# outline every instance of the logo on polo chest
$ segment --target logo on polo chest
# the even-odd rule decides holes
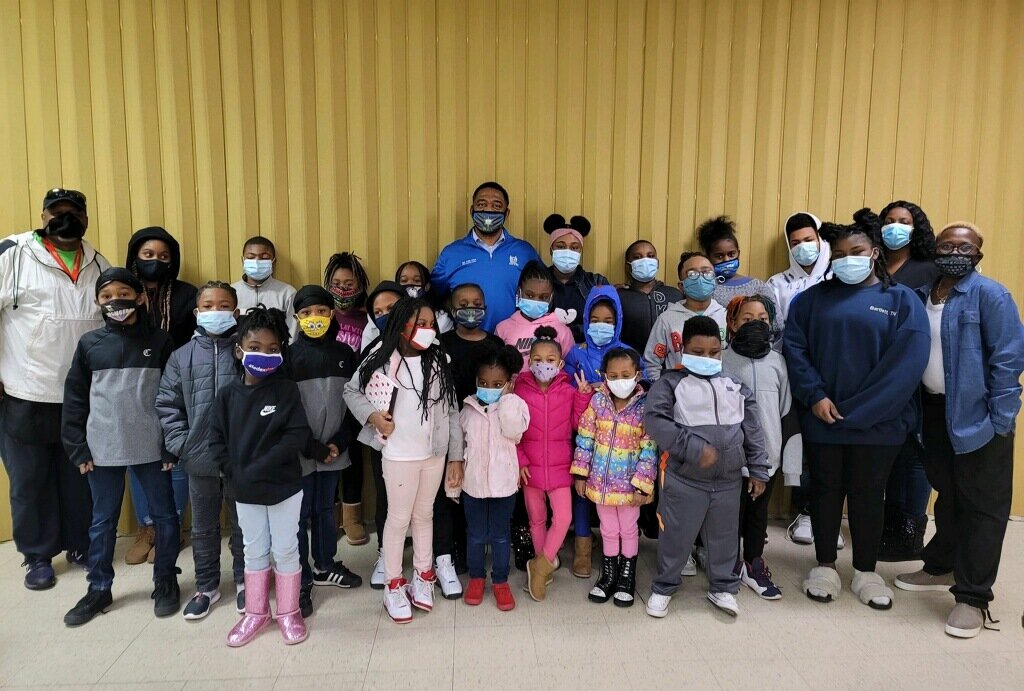
[[[509,266],[519,267],[519,259],[517,255],[513,255],[509,256]]]

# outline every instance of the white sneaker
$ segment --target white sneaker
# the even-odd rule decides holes
[[[407,594],[408,584],[404,579],[395,579],[385,588],[384,601],[384,606],[391,619],[396,623],[403,624],[412,621],[412,611],[410,602]]]
[[[652,592],[649,597],[646,606],[646,611],[648,615],[657,618],[664,618],[668,612],[669,603],[671,602],[672,596],[668,595],[657,594]]]
[[[449,600],[456,600],[461,598],[463,591],[462,585],[456,572],[450,555],[441,555],[436,558],[435,563],[436,582],[442,591],[443,597]]]
[[[724,592],[716,593],[708,591],[707,598],[710,602],[723,611],[733,616],[738,616],[738,606],[736,598],[733,594]]]
[[[696,562],[692,553],[688,557],[687,561],[681,573],[682,577],[692,577],[696,576],[697,572],[697,566]]]
[[[436,580],[436,575],[432,572],[428,572],[429,578],[424,578],[419,572],[415,571],[410,588],[410,598],[413,606],[426,612],[431,612],[433,605],[433,591]]]
[[[841,532],[840,532],[837,539],[837,550],[843,550],[845,546],[845,541]]]
[[[813,544],[813,533],[810,516],[800,513],[794,520],[788,528],[788,533],[791,540],[795,543],[808,545]]]
[[[385,588],[386,582],[382,551],[378,549],[378,556],[370,580],[371,588],[380,590]]]

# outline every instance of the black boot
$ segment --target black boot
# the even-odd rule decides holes
[[[155,586],[150,598],[154,600],[154,614],[158,617],[164,617],[169,616],[178,612],[180,607],[180,591],[175,575],[171,575],[155,579]]]
[[[528,525],[513,525],[511,533],[514,562],[517,569],[525,572],[527,563],[536,556],[533,548],[532,539]]]
[[[924,547],[924,538],[926,533],[928,522],[927,516],[922,516],[919,518],[910,518],[913,523],[912,552],[916,560],[920,557]]]
[[[919,539],[917,535],[918,520],[902,513],[896,520],[891,536],[886,542],[886,533],[883,533],[883,540],[878,558],[879,561],[890,562],[896,562],[911,561],[919,558],[920,552],[923,547],[923,530]],[[920,540],[920,545],[915,549],[916,543]],[[885,529],[888,530],[888,522]]]
[[[106,612],[107,608],[112,604],[112,597],[111,590],[89,590],[85,596],[64,616],[64,623],[70,627],[80,626],[90,621],[95,615]]]
[[[302,584],[300,588],[299,599],[299,604],[300,612],[304,620],[305,619],[311,617],[314,611],[312,599],[313,582],[307,584]]]
[[[631,607],[634,602],[636,571],[637,555],[630,558],[619,556],[619,571],[614,596],[614,604],[619,607]]]
[[[589,600],[596,603],[605,603],[610,599],[615,589],[618,575],[618,565],[620,557],[612,556],[602,556],[600,576],[588,596]]]

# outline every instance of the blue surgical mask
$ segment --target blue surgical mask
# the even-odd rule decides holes
[[[730,279],[737,273],[739,266],[739,258],[737,258],[716,264],[714,266],[716,276],[726,279]]]
[[[374,323],[380,333],[383,333],[387,324],[389,314],[383,314],[378,316],[374,317]]]
[[[256,281],[262,281],[270,277],[273,272],[273,260],[261,259],[245,259],[243,262],[243,269],[245,276]]]
[[[257,379],[262,379],[272,374],[278,370],[283,362],[283,357],[280,353],[272,354],[267,354],[256,352],[244,351],[243,349],[241,362],[244,369],[251,376]]]
[[[472,221],[477,231],[483,234],[489,235],[500,231],[504,224],[505,216],[505,212],[474,211],[472,214]]]
[[[913,226],[900,223],[891,223],[882,227],[881,231],[883,242],[888,249],[893,251],[898,250],[906,246],[911,240],[913,230]]]
[[[873,261],[871,256],[866,255],[864,256],[849,256],[833,260],[831,267],[834,274],[844,283],[851,285],[859,284],[869,277],[873,269]]]
[[[552,260],[556,269],[564,274],[569,274],[576,271],[581,261],[582,256],[580,252],[568,249],[557,249],[552,251]]]
[[[236,326],[236,320],[233,311],[205,311],[196,313],[196,318],[197,326],[202,327],[207,334],[215,336],[221,335]]]
[[[655,279],[659,268],[659,263],[658,259],[648,257],[635,260],[630,263],[632,277],[637,281],[645,283]]]
[[[528,319],[535,320],[547,314],[549,310],[549,303],[544,301],[535,300],[523,298],[519,298],[517,305],[519,309]]]
[[[694,374],[702,376],[712,376],[720,373],[722,369],[722,363],[719,359],[693,355],[684,353],[682,354],[681,363],[684,369]]]
[[[791,249],[793,257],[800,266],[810,266],[817,262],[820,253],[820,249],[817,242],[802,242]]]
[[[714,292],[717,282],[713,279],[700,275],[693,277],[687,277],[682,283],[682,287],[683,291],[686,296],[695,300],[704,300],[710,297]]]
[[[614,325],[603,323],[590,323],[587,329],[587,334],[596,346],[604,346],[613,341],[615,329]]]
[[[484,406],[488,406],[497,402],[503,394],[503,388],[495,388],[477,387],[477,398]]]
[[[475,329],[482,325],[485,318],[486,312],[485,308],[476,308],[470,307],[456,309],[454,313],[454,319],[457,324],[467,329]]]

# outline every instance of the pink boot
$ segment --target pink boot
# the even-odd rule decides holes
[[[245,571],[244,577],[245,587],[245,615],[230,631],[227,638],[227,642],[230,647],[240,647],[245,645],[255,638],[262,629],[269,625],[270,621],[269,600],[270,568],[259,571]]]
[[[277,622],[286,644],[291,645],[303,642],[309,635],[299,607],[299,599],[301,584],[301,570],[288,574],[283,574],[275,570],[276,614]]]

